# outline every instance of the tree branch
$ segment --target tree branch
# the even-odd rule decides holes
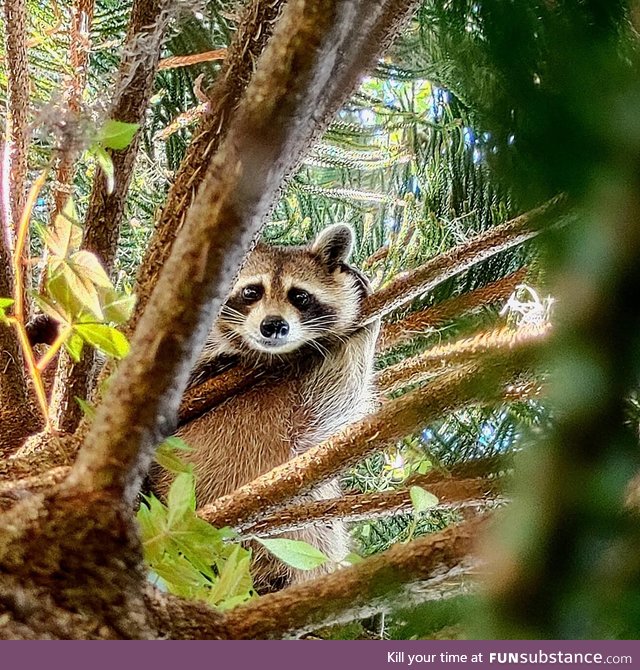
[[[379,612],[388,612],[400,607],[405,608],[433,598],[429,584],[445,582],[449,574],[469,573],[469,567],[478,561],[470,556],[478,536],[486,525],[486,519],[474,519],[430,535],[424,536],[407,544],[397,544],[385,552],[369,558],[355,565],[301,584],[256,599],[235,608],[223,615],[201,603],[191,602],[149,589],[145,601],[155,619],[159,632],[172,639],[279,639],[296,636],[329,625],[363,618]]]
[[[474,336],[431,348],[419,355],[405,359],[399,363],[381,370],[376,376],[377,387],[381,393],[388,394],[410,385],[424,381],[434,375],[441,373],[453,364],[466,364],[479,358],[500,350],[508,350],[528,342],[541,341],[551,332],[551,326],[548,322],[540,325],[522,326],[516,329],[504,326],[480,333]]]
[[[0,511],[7,510],[19,501],[36,493],[44,492],[63,481],[68,473],[69,468],[65,466],[60,466],[50,469],[41,474],[26,477],[22,479],[12,480],[5,482],[0,481]]]
[[[89,35],[94,12],[94,0],[75,0],[72,10],[72,19],[69,38],[69,62],[71,73],[65,84],[65,98],[72,122],[81,109],[82,95],[85,86],[90,47]],[[70,195],[70,184],[74,179],[75,148],[62,146],[56,172],[56,182],[54,186],[53,193],[55,203],[53,217],[60,213]]]
[[[348,494],[340,498],[292,504],[282,508],[275,513],[264,516],[242,528],[243,537],[256,536],[265,537],[287,531],[298,529],[307,525],[330,522],[337,519],[351,522],[381,517],[412,513],[413,506],[408,489],[361,494]],[[495,499],[502,492],[503,482],[499,479],[455,479],[451,478],[425,485],[428,491],[437,497],[441,501],[433,510],[483,505],[490,499]]]
[[[521,363],[522,352],[513,351],[507,353],[501,352],[501,360],[488,360],[458,368],[436,379],[433,383],[386,402],[376,414],[367,417],[314,448],[261,476],[200,510],[199,515],[216,527],[231,526],[241,529],[260,515],[277,507],[296,496],[333,477],[346,468],[378,450],[382,449],[432,421],[444,413],[478,401],[485,402],[501,397],[500,386],[509,379]]]
[[[0,427],[0,462],[18,449],[26,437],[36,430],[41,423],[41,419],[38,413],[34,411],[33,401],[29,392],[24,371],[24,362],[15,329],[5,324],[0,323]],[[11,255],[3,237],[0,240],[0,297],[8,298],[13,295],[14,288],[13,284]]]
[[[539,207],[500,225],[496,226],[447,252],[437,256],[415,270],[393,280],[383,288],[373,294],[366,300],[362,310],[361,323],[365,324],[378,317],[383,316],[463,271],[504,251],[533,238],[567,211],[566,198],[559,196]]]
[[[69,486],[92,490],[108,488],[133,503],[158,443],[174,429],[179,403],[195,357],[205,342],[209,328],[229,290],[235,273],[277,194],[282,181],[306,149],[311,130],[328,111],[325,93],[330,84],[335,87],[336,67],[351,50],[351,43],[369,23],[371,16],[388,10],[385,0],[293,0],[288,3],[235,116],[226,139],[209,168],[133,338],[131,354],[120,365],[68,480]],[[370,50],[354,54],[350,67],[364,69],[373,55]],[[341,91],[345,98],[350,89]]]
[[[461,524],[449,527],[442,532],[422,537],[408,544],[397,544],[384,553],[371,557],[360,563],[314,580],[267,595],[231,610],[222,621],[232,639],[271,639],[297,635],[331,624],[342,623],[361,618],[383,611],[389,611],[400,602],[406,607],[421,601],[420,590],[413,587],[458,566],[471,551],[486,521],[482,519],[474,519]]]
[[[6,65],[8,74],[7,109],[7,121],[1,169],[0,190],[1,230],[0,241],[0,297],[8,298],[14,295],[14,284],[12,254],[17,226],[26,202],[27,153],[28,149],[28,110],[30,85],[26,49],[26,29],[27,17],[25,0],[7,0],[4,4]],[[14,329],[0,324],[0,440],[0,459],[6,458],[18,448],[26,437],[40,424],[38,416],[34,411],[24,372],[24,362]]]
[[[157,280],[159,272],[168,256],[174,239],[184,220],[184,215],[202,179],[203,172],[224,138],[228,120],[236,107],[251,76],[253,60],[261,53],[270,34],[271,26],[281,10],[281,3],[273,0],[261,0],[250,5],[227,55],[224,71],[210,95],[211,105],[181,167],[160,218],[139,275],[137,285],[138,307],[129,326],[133,330]],[[314,122],[301,129],[300,142],[308,146],[326,127],[334,114],[356,85],[359,76],[389,44],[399,28],[418,4],[417,0],[376,0],[364,6],[360,17],[345,13],[345,21],[359,24],[350,39],[342,44],[340,56],[335,62],[333,76],[324,82],[324,91],[313,114]],[[291,173],[301,161],[302,153],[291,161],[287,174]]]
[[[381,353],[401,344],[406,343],[417,336],[425,334],[429,329],[435,329],[464,314],[485,306],[506,301],[516,288],[525,278],[527,271],[526,266],[503,278],[465,294],[452,298],[420,311],[413,313],[399,321],[387,322],[383,324],[377,344],[377,351]]]
[[[7,248],[12,249],[18,225],[26,200],[26,188],[28,144],[28,114],[30,86],[28,67],[26,38],[27,34],[27,11],[26,0],[4,0],[5,47],[7,74],[7,126],[4,150],[3,171],[7,170],[3,175],[3,192],[2,205],[6,219],[4,221]]]
[[[143,124],[145,114],[153,89],[154,78],[157,70],[161,45],[170,16],[167,10],[171,0],[135,0],[117,79],[115,101],[109,113],[109,118],[130,123]],[[124,150],[108,150],[114,166],[114,190],[109,194],[106,179],[102,173],[96,175],[86,217],[82,247],[96,254],[108,273],[112,271],[127,194],[138,149],[140,132]],[[82,359],[76,364],[64,350],[60,355],[51,404],[53,422],[57,430],[72,433],[82,418],[82,411],[75,398],[87,399],[91,391],[95,357],[93,351],[85,347]]]

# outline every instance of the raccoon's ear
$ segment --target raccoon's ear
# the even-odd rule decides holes
[[[318,254],[328,267],[331,272],[338,268],[340,264],[346,262],[350,255],[353,247],[354,237],[352,229],[347,224],[334,224],[321,231],[312,244],[311,249],[314,253]]]

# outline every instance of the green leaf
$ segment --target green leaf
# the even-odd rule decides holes
[[[252,589],[252,581],[250,573],[250,552],[236,544],[223,566],[219,578],[214,586],[208,599],[209,603],[218,607],[227,608],[233,606],[237,597],[242,596],[247,600]],[[231,598],[234,602],[228,602]]]
[[[115,186],[115,178],[114,165],[110,155],[105,150],[102,146],[96,144],[91,147],[90,153],[95,157],[96,161],[103,172],[105,176],[107,184],[107,193],[112,194]]]
[[[440,500],[434,495],[428,492],[424,489],[418,486],[411,486],[409,491],[412,504],[415,512],[419,513],[424,512],[438,505]]]
[[[104,290],[99,290],[102,304],[103,313],[106,321],[117,324],[122,324],[129,320],[136,303],[136,296],[132,294],[120,293],[115,290],[111,287]]]
[[[69,324],[72,320],[69,314],[67,314],[65,310],[58,305],[51,302],[41,295],[34,293],[31,296],[36,303],[43,312],[55,320],[63,324]]]
[[[351,552],[344,558],[342,562],[347,564],[349,565],[353,565],[361,562],[364,560],[363,557],[358,554],[354,552]]]
[[[189,473],[182,473],[177,475],[170,488],[167,496],[168,518],[168,526],[172,527],[181,521],[187,514],[195,512],[196,503],[195,494],[195,482],[193,474]]]
[[[432,470],[432,465],[430,461],[428,460],[422,460],[419,464],[417,468],[417,472],[420,474],[426,474],[431,468]]]
[[[193,466],[179,458],[175,451],[163,444],[158,447],[156,451],[155,458],[156,462],[168,471],[175,474],[180,473],[188,473],[192,472]]]
[[[122,358],[128,354],[129,350],[129,344],[125,336],[116,329],[110,326],[104,324],[90,323],[81,323],[74,325],[74,331],[86,342],[94,346],[105,354],[115,358]]]
[[[72,331],[69,336],[64,343],[65,348],[71,357],[75,362],[79,362],[81,359],[82,352],[84,344],[84,340],[76,333]]]
[[[166,533],[167,523],[167,511],[165,507],[155,496],[152,495],[144,499],[144,502],[140,506],[136,517],[140,527],[142,544],[146,560],[153,565],[159,562],[164,554],[167,543],[167,537]]]
[[[78,320],[82,317],[88,317],[95,321],[103,321],[103,315],[98,292],[95,285],[88,279],[77,273],[74,267],[64,260],[51,267],[49,277],[46,286],[47,293],[57,310],[62,311],[68,321],[72,322]]]
[[[170,472],[175,473],[191,473],[193,469],[192,465],[182,460],[176,452],[179,451],[192,451],[192,448],[179,438],[173,436],[166,439],[156,450],[155,459],[161,466]]]
[[[193,451],[193,448],[180,438],[175,436],[171,436],[166,438],[162,444],[166,446],[171,449],[189,452]]]
[[[113,120],[108,120],[100,130],[97,141],[103,147],[118,150],[125,149],[132,141],[139,127],[139,124],[129,123]]]
[[[265,539],[256,538],[260,543],[278,558],[287,564],[295,568],[303,570],[311,570],[320,566],[328,561],[328,557],[314,547],[307,543],[302,541],[281,538]]]
[[[165,552],[162,556],[162,560],[151,564],[154,570],[167,584],[170,588],[171,592],[184,597],[191,598],[201,594],[201,598],[205,597],[208,590],[209,580],[187,560],[184,556]]]

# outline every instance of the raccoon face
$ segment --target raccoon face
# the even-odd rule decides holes
[[[337,224],[326,229],[307,247],[274,247],[261,244],[250,254],[230,295],[222,309],[218,322],[219,331],[233,351],[269,354],[288,354],[307,344],[320,348],[319,340],[337,338],[349,331],[356,323],[361,302],[368,292],[368,282],[359,272],[346,264],[353,244],[353,233],[347,225]]]

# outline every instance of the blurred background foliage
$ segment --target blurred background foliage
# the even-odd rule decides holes
[[[613,193],[609,201],[623,204],[636,189],[640,139],[638,41],[638,4],[619,0],[426,0],[413,20],[405,27],[388,54],[363,81],[284,188],[263,235],[274,243],[301,244],[330,223],[343,220],[353,225],[358,241],[354,259],[378,288],[408,270],[561,192],[568,193],[583,217],[572,231],[551,235],[546,246],[528,244],[501,253],[446,282],[391,316],[391,321],[473,290],[527,266],[526,282],[545,296],[553,283],[546,268],[574,267],[594,274],[604,295],[619,285],[613,240],[607,233],[607,214],[597,206],[597,194]],[[407,436],[393,451],[370,458],[343,477],[345,488],[364,492],[388,490],[401,485],[409,475],[497,456],[494,472],[501,471],[514,453],[524,450],[556,466],[563,475],[571,466],[553,459],[560,448],[551,436],[549,409],[538,400],[517,400],[492,409],[469,409],[450,414],[418,434]],[[129,196],[117,264],[118,282],[131,285],[153,226],[154,213],[162,203],[204,106],[198,89],[206,90],[220,71],[219,60],[160,71]],[[549,551],[532,568],[567,596],[543,599],[535,605],[548,624],[515,610],[489,617],[496,622],[477,634],[583,636],[633,636],[640,620],[639,594],[621,585],[625,614],[614,616],[575,586],[570,566],[542,567],[558,557],[551,537],[537,536]],[[38,110],[32,168],[47,160],[55,143],[54,123],[59,87],[67,68],[69,2],[30,3],[32,99]],[[98,0],[91,30],[91,58],[83,112],[87,125],[97,125],[108,109],[109,93],[127,23],[130,2]],[[579,483],[569,476],[566,486],[592,484],[598,488],[597,512],[580,507],[576,527],[565,528],[570,547],[593,515],[610,516],[622,482],[636,467],[637,440],[600,429],[601,448],[620,438],[606,456],[596,456]],[[241,2],[208,0],[199,12],[175,17],[162,57],[196,54],[226,47],[235,29]],[[470,598],[463,585],[416,610],[366,624],[369,631],[394,638],[457,635]],[[460,314],[378,357],[379,369],[430,348],[505,322],[498,303]],[[362,554],[370,554],[406,539],[409,532],[432,532],[459,518],[462,512],[453,510],[425,513],[414,530],[411,515],[357,524],[353,531]],[[597,361],[609,376],[624,368],[624,380],[595,389],[604,407],[612,397],[627,396],[635,384],[636,360],[620,360],[609,370],[606,349]],[[82,157],[75,183],[79,208],[86,204],[95,165]],[[611,491],[593,484],[599,468],[614,472]],[[628,424],[639,420],[637,401],[626,406]],[[573,357],[576,366],[593,362],[592,351]],[[611,524],[602,553],[623,527]],[[562,410],[571,418],[572,388]],[[40,215],[45,219],[51,205],[43,198]],[[574,340],[572,351],[583,352],[583,341]],[[585,457],[576,443],[570,458]],[[578,260],[572,255],[576,247],[585,250]],[[538,532],[525,525],[522,535]]]

